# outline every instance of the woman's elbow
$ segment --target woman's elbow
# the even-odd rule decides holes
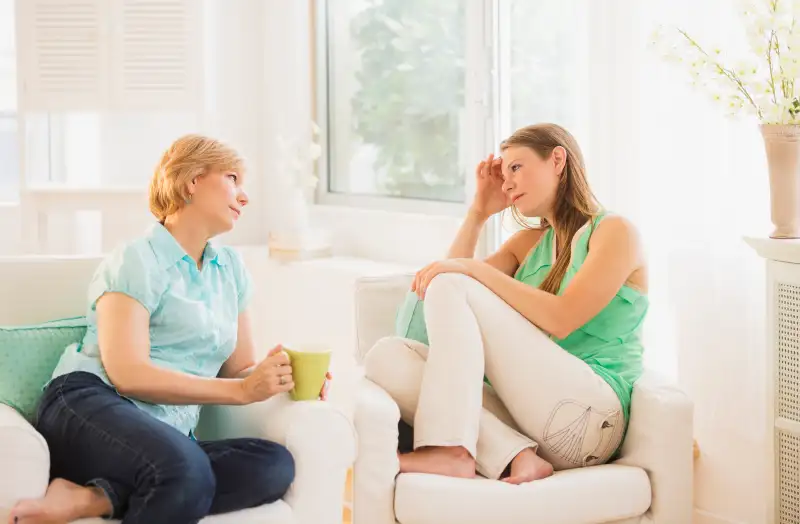
[[[134,366],[119,365],[115,366],[106,366],[106,373],[112,385],[118,393],[124,396],[134,396],[140,392],[140,384],[137,378],[140,374]]]
[[[574,332],[577,328],[568,324],[564,323],[555,326],[548,331],[552,336],[558,339],[565,339]]]
[[[555,338],[560,339],[566,338],[581,326],[576,324],[574,315],[571,315],[568,309],[553,308],[547,321],[547,325],[542,327]]]

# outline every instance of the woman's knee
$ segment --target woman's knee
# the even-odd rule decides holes
[[[450,297],[454,295],[463,296],[466,300],[466,290],[470,283],[476,283],[478,282],[466,275],[458,273],[440,273],[433,278],[428,285],[425,291],[425,303],[427,308],[431,302],[435,302],[442,295]]]
[[[285,446],[267,440],[253,439],[251,444],[254,450],[255,457],[254,462],[258,464],[253,469],[252,481],[254,489],[263,495],[263,503],[270,503],[283,498],[293,482],[296,474],[295,463],[293,456]]]
[[[398,372],[398,367],[407,352],[412,351],[408,346],[404,338],[393,336],[388,336],[377,341],[364,358],[364,369],[365,377],[382,386],[386,386],[391,380],[396,380]]]
[[[187,446],[174,447],[162,455],[163,459],[153,464],[153,491],[160,491],[162,495],[170,500],[170,507],[174,509],[177,515],[185,516],[190,515],[201,518],[207,515],[213,501],[216,489],[216,478],[208,456],[194,443],[189,441]]]

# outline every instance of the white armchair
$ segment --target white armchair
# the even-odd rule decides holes
[[[353,426],[343,412],[329,403],[317,402],[295,402],[283,395],[261,403],[240,407],[207,406],[203,408],[197,434],[200,439],[243,437],[262,437],[285,445],[294,456],[296,469],[295,481],[283,500],[255,508],[202,519],[203,524],[341,524],[346,476],[355,456],[355,436]],[[99,260],[92,258],[30,258],[26,259],[0,259],[0,289],[5,297],[42,297],[42,300],[6,301],[0,304],[0,325],[18,325],[83,314],[86,285]],[[9,406],[0,405],[0,522],[6,522],[8,510],[19,498],[42,497],[48,484],[50,457],[46,441],[22,416]],[[108,521],[93,519],[82,520],[80,524],[100,524]]]
[[[419,474],[400,474],[397,457],[399,409],[386,392],[369,380],[363,379],[358,396],[355,418],[359,449],[354,469],[354,489],[353,512],[354,524],[483,524],[490,522],[509,524],[539,522],[554,524],[624,523],[687,524],[692,522],[693,500],[693,405],[682,391],[647,372],[636,384],[633,395],[631,421],[620,459],[612,464],[560,472],[547,479],[519,486],[483,479],[469,480]],[[361,360],[379,338],[392,334],[395,312],[409,286],[411,276],[360,279],[356,291],[358,355]]]

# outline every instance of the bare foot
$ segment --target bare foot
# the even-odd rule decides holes
[[[80,518],[101,517],[112,513],[112,505],[102,490],[95,488],[83,487],[63,479],[54,479],[49,486],[44,497],[40,499],[23,500],[16,504],[10,514],[8,524],[64,524]]]
[[[435,474],[463,478],[475,478],[475,459],[462,447],[429,447],[420,449],[410,453],[400,455],[400,472],[405,473],[414,472]]]
[[[515,457],[512,461],[510,475],[501,481],[513,484],[520,484],[545,478],[553,475],[553,466],[548,462],[536,454],[534,450],[530,448],[526,448]]]

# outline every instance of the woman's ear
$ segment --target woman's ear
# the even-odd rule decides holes
[[[196,190],[198,177],[195,177],[191,179],[191,180],[187,185],[187,194],[190,199],[194,194]]]
[[[567,154],[565,148],[561,146],[557,146],[552,150],[551,158],[554,163],[554,167],[556,172],[559,176],[563,173],[566,163]]]

